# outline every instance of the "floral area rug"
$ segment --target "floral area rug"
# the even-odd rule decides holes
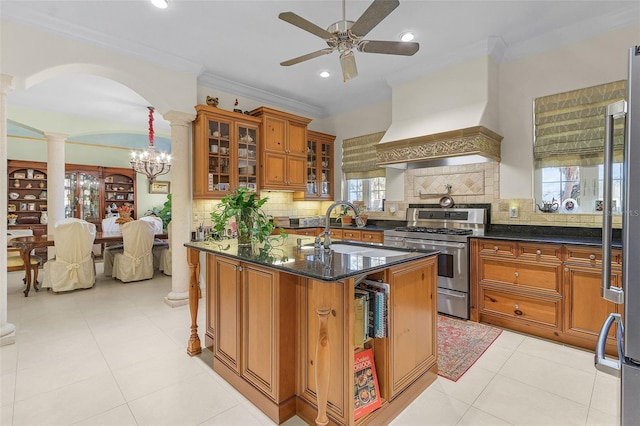
[[[438,367],[439,375],[456,382],[478,359],[489,347],[500,334],[502,330],[491,326],[474,322],[438,315]]]

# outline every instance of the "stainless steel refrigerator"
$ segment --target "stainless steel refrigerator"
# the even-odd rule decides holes
[[[595,357],[595,365],[598,370],[621,377],[621,425],[640,425],[640,45],[629,49],[628,95],[626,101],[621,101],[608,105],[606,114],[604,162],[603,254],[602,297],[615,303],[624,303],[624,318],[614,313],[610,314],[603,326],[598,339]],[[622,253],[623,257],[622,286],[618,288],[611,286],[611,206],[613,143],[613,129],[615,120],[624,119],[626,115],[623,171],[624,181],[622,236]],[[615,326],[617,331],[618,359],[606,358],[604,352],[608,331]]]

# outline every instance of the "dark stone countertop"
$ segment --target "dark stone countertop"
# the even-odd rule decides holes
[[[551,226],[509,225],[502,225],[492,224],[489,229],[485,231],[483,238],[547,243],[566,244],[596,246],[600,247],[602,244],[602,228],[596,228],[565,227]],[[619,248],[622,246],[620,229],[614,229],[612,235],[612,247]]]
[[[339,253],[333,250],[327,252],[322,249],[314,249],[313,244],[314,238],[293,235],[277,242],[268,250],[262,249],[258,246],[253,248],[238,247],[237,240],[231,240],[195,242],[185,243],[186,247],[208,253],[221,255],[297,275],[324,281],[336,281],[364,274],[386,269],[391,266],[435,255],[437,251],[424,251],[387,247],[375,244],[344,242],[340,241],[340,244],[359,247],[391,250],[402,253],[394,256],[374,255],[368,256],[366,252],[349,254]],[[297,246],[297,239],[301,240],[301,247]]]

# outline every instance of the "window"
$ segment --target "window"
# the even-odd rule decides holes
[[[627,89],[625,80],[619,81],[537,98],[534,100],[535,130],[534,152],[535,166],[535,197],[538,204],[542,202],[558,202],[558,211],[566,213],[594,213],[603,211],[603,161],[605,125],[604,113],[607,105],[624,98]],[[613,126],[614,162],[612,173],[612,209],[614,213],[621,213],[622,191],[622,168],[625,119],[615,119]]]
[[[382,177],[377,178],[363,179],[351,179],[347,180],[347,200],[351,202],[358,201],[363,201],[368,211],[382,211],[385,197],[385,183],[386,179]]]
[[[604,165],[595,166],[580,166],[546,167],[541,169],[541,188],[540,201],[550,202],[554,200],[559,203],[559,211],[567,213],[590,213],[601,212],[603,208],[603,200],[602,202]],[[621,213],[622,187],[622,163],[614,163],[612,171],[612,212]],[[567,200],[575,202],[573,208],[567,208]]]
[[[346,183],[346,197],[349,202],[361,201],[369,211],[382,211],[385,197],[385,179],[386,173],[385,169],[377,166],[375,145],[379,143],[385,132],[371,134],[343,140],[342,170],[345,175]]]

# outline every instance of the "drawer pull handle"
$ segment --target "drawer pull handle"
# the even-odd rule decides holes
[[[536,250],[536,255],[541,255],[541,250],[537,249],[539,250]]]
[[[590,260],[595,260],[596,258],[595,254],[590,254],[589,257]]]
[[[565,272],[569,272],[569,268],[567,267],[565,267],[564,270]]]
[[[519,272],[515,272],[514,274],[517,278],[519,276]]]
[[[524,313],[520,310],[519,309],[515,309],[514,311],[515,315],[522,316],[523,314]]]
[[[499,247],[498,246],[494,246],[493,250],[494,248],[494,251],[498,252],[496,251],[499,251]]]

